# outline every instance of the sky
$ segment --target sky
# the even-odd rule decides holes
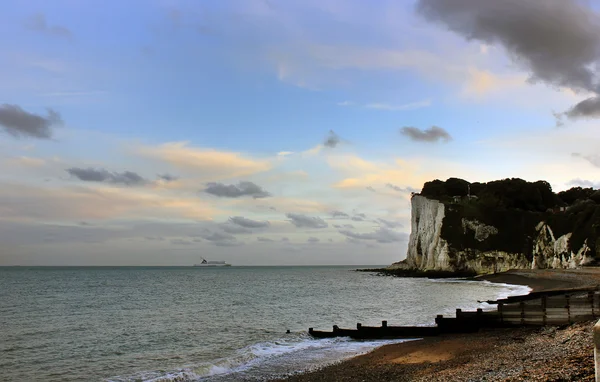
[[[531,181],[547,180],[556,192],[575,186],[600,187],[599,122],[600,2],[568,0],[418,0],[414,1],[360,0],[141,0],[121,1],[29,0],[3,4],[0,20],[0,104],[0,265],[191,265],[203,257],[239,265],[386,264],[405,259],[410,228],[410,192],[418,192],[426,181],[456,177],[475,182],[517,177]]]

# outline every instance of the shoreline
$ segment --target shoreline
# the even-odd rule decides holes
[[[595,320],[563,327],[531,327],[492,329],[469,334],[452,334],[395,344],[384,345],[368,353],[312,371],[292,375],[275,381],[300,382],[317,381],[467,381],[484,379],[488,381],[525,380],[565,380],[594,381],[592,330]],[[586,288],[600,285],[600,266],[568,270],[554,269],[532,270],[511,270],[500,273],[473,277],[468,279],[497,283],[528,286],[532,293],[557,289]]]

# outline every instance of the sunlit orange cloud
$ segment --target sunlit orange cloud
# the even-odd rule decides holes
[[[361,188],[377,186],[382,186],[389,183],[401,186],[421,187],[424,182],[432,179],[432,175],[429,171],[424,172],[422,168],[416,163],[398,159],[392,164],[371,162],[354,155],[345,155],[341,156],[333,156],[328,159],[328,163],[332,169],[339,171],[346,177],[332,185],[336,188]]]
[[[154,193],[150,190],[112,188],[102,186],[97,187],[55,188],[8,184],[3,184],[0,188],[0,199],[6,203],[0,202],[0,210],[6,218],[15,218],[39,221],[52,220],[111,219],[130,218],[164,218],[210,220],[214,217],[223,213],[212,205],[197,198],[189,197],[178,197]]]
[[[223,151],[193,147],[189,146],[187,142],[171,142],[156,146],[143,146],[136,149],[137,153],[149,157],[163,161],[178,168],[192,172],[194,175],[211,180],[219,180],[250,175],[270,170],[272,166],[271,162],[266,159],[255,159],[245,156],[240,153]]]

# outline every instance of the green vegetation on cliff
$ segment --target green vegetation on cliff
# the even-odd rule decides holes
[[[536,226],[543,220],[551,229],[556,238],[570,232],[573,233],[568,244],[570,250],[577,252],[587,240],[587,244],[593,253],[600,253],[600,191],[589,188],[576,187],[554,194],[549,183],[544,181],[530,182],[516,178],[493,181],[486,183],[470,183],[462,179],[450,178],[446,181],[436,180],[425,183],[420,195],[443,202],[446,208],[441,235],[453,249],[470,252],[476,257],[476,251],[500,251],[525,254],[528,260],[532,260],[534,239],[537,235]],[[464,221],[475,221],[496,228],[498,232],[479,240],[474,233],[467,235],[467,228]],[[595,245],[598,240],[598,251]]]

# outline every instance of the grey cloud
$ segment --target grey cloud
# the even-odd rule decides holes
[[[236,240],[234,241],[217,241],[213,242],[214,245],[224,247],[240,246],[244,244],[245,243]]]
[[[202,236],[205,240],[212,241],[218,241],[233,240],[237,239],[232,235],[224,232],[220,232],[216,231],[214,232],[210,232]]]
[[[333,225],[333,227],[338,229],[345,228],[352,228],[350,229],[356,228],[351,224],[345,224],[343,225]]]
[[[378,218],[377,217],[376,222],[382,224],[388,228],[398,228],[403,226],[401,223],[387,220],[386,219]]]
[[[245,234],[254,233],[250,229],[235,225],[225,224],[224,224],[220,226],[223,231],[230,234]]]
[[[176,245],[193,245],[193,242],[191,241],[186,240],[182,239],[171,239],[170,242],[171,244]]]
[[[600,155],[586,155],[579,153],[572,153],[571,156],[581,158],[587,161],[591,164],[596,167],[600,167]]]
[[[156,176],[158,177],[157,178],[166,182],[176,181],[175,180],[179,179],[179,177],[173,175],[167,174],[160,174]]]
[[[412,187],[401,188],[401,187],[394,185],[390,183],[387,183],[386,186],[387,187],[395,191],[400,192],[417,192],[420,191]]]
[[[351,237],[346,237],[346,241],[349,243],[356,244],[361,244],[363,243],[359,240]]]
[[[338,210],[331,212],[332,217],[337,218],[346,218],[350,216],[348,214],[341,211],[336,211]]]
[[[431,126],[429,129],[421,130],[415,127],[405,127],[401,128],[401,133],[409,138],[414,141],[427,142],[433,142],[442,141],[447,142],[453,139],[451,136],[446,130],[437,126]]]
[[[328,241],[332,243],[334,242],[333,239],[329,238]]]
[[[264,228],[269,226],[270,225],[269,221],[257,221],[243,217],[239,216],[235,216],[237,217],[231,217],[229,218],[229,222],[247,228]]]
[[[111,172],[104,169],[84,168],[70,168],[65,170],[71,175],[83,181],[96,182],[101,182],[113,184],[121,184],[129,186],[146,184],[148,181],[135,172],[127,171],[121,173],[117,172]]]
[[[80,226],[92,226],[94,225],[90,223],[85,221],[82,221],[77,224]]]
[[[345,230],[341,230],[338,232],[349,238],[359,240],[372,240],[376,241],[380,243],[387,243],[398,242],[407,240],[407,234],[394,231],[384,227],[380,227],[380,228],[373,232],[369,233],[356,233],[351,231]]]
[[[0,126],[9,134],[15,137],[30,137],[42,139],[50,139],[52,136],[52,127],[64,124],[58,112],[51,109],[47,109],[47,116],[43,116],[27,112],[17,105],[4,104],[0,106]]]
[[[224,232],[214,231],[216,232],[208,232],[201,237],[215,245],[220,246],[236,246],[241,245],[244,243],[237,240],[236,237],[228,233]]]
[[[376,192],[376,191],[373,187],[369,186],[366,187],[367,190],[372,192]]]
[[[328,136],[325,140],[323,144],[325,147],[334,148],[341,142],[341,138],[332,130],[331,129]]]
[[[316,228],[324,228],[328,227],[328,223],[327,223],[322,219],[318,217],[311,217],[301,214],[291,213],[287,213],[285,216],[291,219],[291,223],[297,227]]]
[[[272,242],[275,240],[269,239],[271,238],[261,237],[257,237],[257,241],[260,242]]]
[[[600,97],[592,97],[587,99],[580,102],[564,113],[567,117],[571,119],[582,118],[600,118]],[[555,115],[557,118],[557,125],[561,127],[563,123],[559,116]]]
[[[283,242],[289,242],[289,238],[285,237],[282,237],[281,240]]]
[[[578,179],[573,179],[568,182],[567,184],[573,186],[577,186],[587,188],[592,187],[590,188],[599,189],[600,187],[600,182],[596,182],[588,180],[585,180],[577,178]]]
[[[164,238],[159,236],[147,236],[143,238],[147,239],[145,240],[152,241],[164,241]]]
[[[363,213],[356,213],[355,216],[352,217],[351,220],[356,221],[364,221],[366,219],[366,215]]]
[[[44,13],[39,13],[34,15],[25,22],[25,27],[30,30],[45,34],[50,36],[68,39],[71,39],[73,36],[72,32],[67,28],[62,26],[56,25],[48,25]]]
[[[449,0],[418,0],[417,11],[428,20],[439,23],[468,40],[475,40],[490,44],[498,44],[504,47],[512,57],[514,62],[530,72],[532,81],[541,81],[552,86],[562,86],[571,88],[577,91],[581,90],[598,93],[597,61],[600,55],[600,22],[597,14],[582,1],[571,0],[551,1],[527,0],[509,1]],[[595,97],[582,102],[565,113],[570,118],[585,117],[600,117],[600,103]]]
[[[309,237],[307,240],[308,243],[315,243],[320,242],[320,239],[319,239],[315,237]]]
[[[204,191],[205,192],[219,197],[236,198],[246,196],[251,196],[254,198],[263,198],[271,196],[271,194],[252,182],[245,181],[243,182],[239,182],[238,185],[226,185],[222,183],[218,183],[214,182],[208,183]]]

